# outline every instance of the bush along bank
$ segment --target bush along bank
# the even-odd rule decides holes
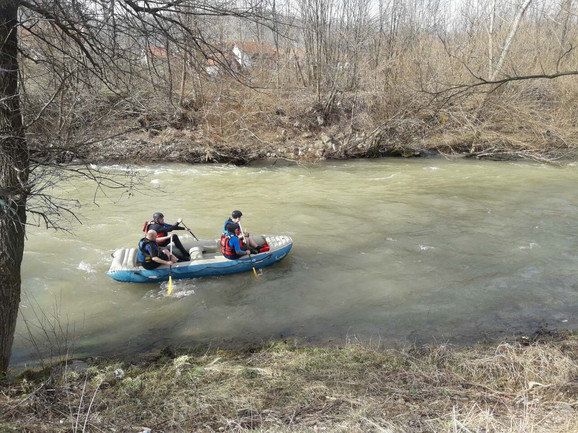
[[[86,162],[136,162],[231,163],[241,165],[261,160],[301,162],[359,158],[444,156],[450,158],[461,157],[498,160],[531,160],[549,162],[577,157],[578,130],[570,124],[557,122],[554,114],[544,108],[535,113],[521,102],[485,112],[476,106],[430,109],[418,108],[401,112],[377,115],[369,105],[354,115],[346,95],[328,111],[306,101],[294,101],[270,100],[254,102],[264,108],[257,113],[242,113],[233,107],[225,109],[233,118],[213,119],[207,111],[180,108],[175,111],[159,108],[139,117],[109,117],[107,121],[80,125],[70,136],[66,145],[58,141],[58,136],[40,130],[30,131],[29,142],[33,158],[64,162],[79,160]]]
[[[208,163],[228,163],[243,165],[256,161],[283,161],[296,163],[367,158],[397,157],[402,158],[428,157],[465,158],[497,160],[531,160],[539,162],[554,163],[560,159],[574,159],[578,155],[574,149],[539,149],[502,140],[498,143],[490,140],[478,145],[469,135],[448,135],[432,137],[427,140],[413,140],[409,142],[395,142],[375,136],[371,137],[362,133],[352,137],[334,136],[324,133],[316,135],[305,133],[296,140],[279,143],[229,142],[225,143],[202,137],[197,133],[167,130],[161,137],[151,137],[146,134],[136,134],[119,138],[105,140],[79,152],[67,151],[64,155],[56,158],[65,162],[80,159],[87,162],[127,162],[148,163],[155,162]]]

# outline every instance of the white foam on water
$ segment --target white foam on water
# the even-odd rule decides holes
[[[83,262],[80,262],[77,268],[79,270],[83,271],[87,273],[94,273],[96,272],[90,264],[86,262],[82,261]]]
[[[522,250],[532,249],[539,245],[536,243],[532,242],[525,246],[520,246],[519,249]]]
[[[174,286],[173,288],[173,292],[171,295],[171,297],[182,298],[196,294],[194,289],[184,290],[175,291]]]
[[[401,172],[397,172],[385,177],[369,178],[368,180],[372,181],[376,181],[385,180],[391,179],[399,175],[400,173]]]

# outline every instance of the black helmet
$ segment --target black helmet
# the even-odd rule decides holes
[[[239,228],[239,225],[235,223],[229,223],[226,225],[226,229],[228,233],[232,234],[236,234],[236,232]]]
[[[164,218],[164,215],[160,212],[155,212],[153,215],[153,221],[156,222],[158,221],[158,219]]]
[[[242,216],[242,212],[239,210],[234,210],[232,213],[232,218],[238,218]]]

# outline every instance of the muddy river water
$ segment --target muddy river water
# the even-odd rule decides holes
[[[388,345],[437,342],[465,344],[485,339],[531,332],[541,326],[550,329],[578,329],[578,165],[570,163],[558,167],[539,164],[432,159],[383,159],[281,167],[237,167],[222,165],[162,165],[134,167],[143,177],[144,191],[121,196],[115,191],[104,197],[89,181],[75,182],[53,192],[80,199],[82,224],[72,223],[72,234],[30,226],[23,264],[23,292],[12,363],[30,362],[38,357],[70,351],[77,355],[135,354],[170,346],[208,345],[225,346],[295,337],[313,343],[373,340]],[[181,216],[198,238],[218,238],[223,222],[233,209],[242,209],[244,228],[253,233],[291,235],[295,245],[286,260],[264,270],[256,280],[252,273],[174,282],[172,296],[166,297],[166,283],[132,284],[115,282],[106,275],[114,248],[135,246],[142,235],[142,223],[161,210],[170,224]],[[126,167],[112,167],[107,169],[122,172]]]

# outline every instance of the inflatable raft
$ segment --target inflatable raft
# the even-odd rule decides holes
[[[252,260],[245,258],[234,260],[225,259],[220,251],[219,240],[205,240],[193,241],[185,238],[181,239],[184,247],[188,249],[191,256],[191,261],[175,263],[172,267],[172,279],[186,279],[210,276],[216,276],[249,271],[254,267],[258,269],[272,265],[285,258],[293,246],[293,239],[288,236],[279,236],[264,235],[253,237],[259,245],[268,244],[269,250],[252,256]],[[147,283],[165,281],[169,280],[169,265],[162,265],[152,270],[147,270],[137,264],[137,247],[117,249],[112,255],[113,259],[108,274],[112,278],[121,282]]]

